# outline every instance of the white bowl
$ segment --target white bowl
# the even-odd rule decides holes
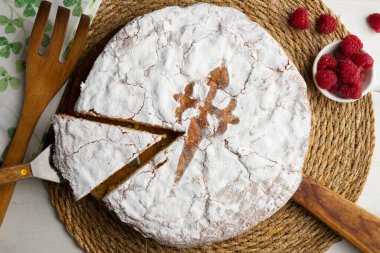
[[[351,99],[345,98],[339,94],[336,94],[332,93],[325,89],[322,89],[318,84],[316,80],[317,66],[319,60],[323,55],[328,54],[333,54],[334,51],[339,48],[339,45],[341,41],[334,41],[323,48],[316,57],[314,61],[313,68],[313,79],[316,86],[321,93],[328,98],[337,102],[347,103],[348,102],[353,102],[357,100],[358,99]],[[365,73],[365,81],[363,84],[363,91],[362,96],[366,95],[369,92],[374,89],[375,82],[374,79],[375,74],[374,72],[375,66],[373,66],[373,68]],[[364,50],[361,51],[366,53],[368,53]]]

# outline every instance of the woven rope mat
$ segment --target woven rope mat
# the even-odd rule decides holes
[[[311,80],[311,68],[314,57],[324,45],[347,34],[345,28],[340,24],[336,32],[328,36],[318,34],[313,26],[307,31],[296,31],[290,28],[287,23],[288,16],[296,7],[303,6],[309,8],[311,25],[319,15],[331,11],[319,1],[311,0],[282,1],[278,0],[214,0],[209,2],[220,5],[232,6],[245,12],[251,19],[265,27],[282,46],[298,68],[308,84],[308,91],[313,117],[310,148],[305,162],[304,173],[310,175],[352,201],[357,200],[367,176],[374,147],[374,119],[371,95],[368,95],[359,101],[351,104],[338,104],[323,97],[316,89]],[[164,247],[151,240],[143,238],[140,234],[121,222],[90,196],[75,203],[68,185],[59,185],[49,183],[47,187],[51,197],[51,202],[68,231],[75,239],[81,248],[88,252],[173,252],[177,250]],[[212,252],[217,251],[296,252],[323,252],[339,239],[336,235],[296,204],[291,201],[269,219],[261,223],[253,229],[233,239],[195,249],[188,249],[189,252],[206,251]],[[196,1],[182,1],[138,0],[132,1],[104,0],[93,23],[82,61],[83,69],[89,70],[88,62],[92,62],[110,37],[123,25],[135,17],[169,5],[189,5]]]

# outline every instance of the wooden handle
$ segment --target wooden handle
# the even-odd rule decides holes
[[[308,177],[304,177],[297,191],[293,197],[296,202],[304,207],[311,213],[327,225],[339,235],[351,243],[361,251],[364,252],[380,252],[380,218],[370,213],[338,194]]]
[[[31,137],[39,116],[37,117],[33,116],[36,114],[40,116],[44,108],[33,107],[35,108],[30,108],[24,100],[24,105],[22,113],[15,133],[10,145],[3,164],[4,167],[10,166],[22,163],[29,141]],[[0,186],[0,227],[2,223],[14,190],[15,184],[13,181],[12,183],[2,184]]]
[[[32,173],[31,169],[30,164],[23,164],[19,165],[0,169],[0,185],[8,183],[15,182],[19,180],[29,178],[33,176]]]

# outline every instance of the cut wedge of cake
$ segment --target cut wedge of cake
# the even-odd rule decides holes
[[[66,115],[57,115],[53,117],[53,126],[55,133],[55,140],[53,160],[55,167],[61,172],[63,177],[69,181],[73,191],[74,195],[77,200],[83,197],[114,173],[133,160],[142,152],[150,146],[161,140],[161,136],[124,127],[110,125],[77,118]]]

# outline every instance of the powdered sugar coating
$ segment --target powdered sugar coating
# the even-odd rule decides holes
[[[93,113],[165,127],[186,133],[137,172],[104,199],[108,207],[116,213],[121,220],[131,225],[145,236],[153,238],[162,244],[178,247],[191,247],[222,240],[235,236],[269,217],[284,205],[296,190],[301,180],[303,162],[307,151],[310,127],[310,112],[306,91],[306,85],[300,74],[281,48],[263,28],[250,20],[242,13],[235,9],[204,4],[197,4],[186,8],[170,7],[136,18],[115,35],[98,58],[86,81],[82,86],[82,92],[75,109],[83,113]],[[214,115],[207,115],[209,124],[191,161],[179,182],[175,184],[175,176],[179,157],[183,148],[191,118],[196,117],[210,90],[207,82],[210,71],[223,65],[228,71],[229,85],[223,89],[218,90],[213,101],[213,107],[224,109],[233,98],[237,103],[232,114],[239,118],[239,124],[229,124],[224,134],[216,135],[220,120]],[[179,104],[172,96],[183,93],[187,84],[194,82],[191,98],[199,101],[196,107],[185,110],[181,121],[177,121],[175,112]]]
[[[144,150],[149,146],[159,141],[161,137],[157,135],[137,131],[132,129],[109,125],[76,118],[65,115],[55,115],[53,118],[53,125],[55,133],[55,142],[53,158],[54,165],[61,173],[63,177],[69,181],[74,195],[77,200],[88,194],[91,190],[101,183],[115,172],[133,160]]]

